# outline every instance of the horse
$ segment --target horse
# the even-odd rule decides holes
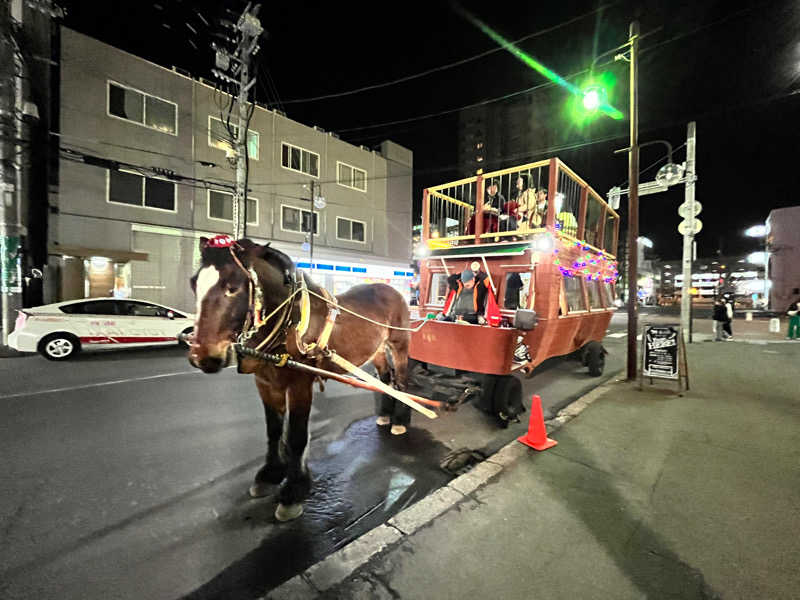
[[[209,374],[218,372],[236,361],[235,343],[282,355],[293,360],[338,373],[344,372],[330,361],[325,350],[314,352],[314,342],[328,336],[327,347],[357,366],[372,361],[382,381],[402,391],[407,389],[409,334],[409,309],[403,296],[390,286],[381,283],[356,285],[335,299],[297,268],[287,255],[270,246],[257,244],[248,239],[234,240],[226,236],[200,239],[201,265],[190,281],[196,297],[196,318],[194,331],[189,341],[188,361],[195,367]],[[254,498],[268,496],[271,486],[279,483],[276,519],[285,522],[303,514],[302,502],[311,490],[311,478],[306,459],[309,436],[308,424],[315,376],[242,355],[238,364],[239,373],[254,374],[256,388],[264,407],[267,438],[265,462],[256,474],[248,493]],[[303,285],[309,291],[303,304]]]

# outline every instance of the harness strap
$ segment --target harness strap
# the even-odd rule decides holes
[[[315,355],[325,352],[339,312],[336,299],[327,292],[326,288],[321,288],[323,299],[328,305],[328,314],[322,330],[316,342],[308,344],[304,342],[303,337],[307,332],[310,321],[310,304],[309,293],[304,276],[301,285],[301,317],[295,331],[298,350],[304,355],[308,356]]]

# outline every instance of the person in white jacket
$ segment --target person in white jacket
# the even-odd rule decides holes
[[[733,307],[733,301],[727,298],[724,298],[723,301],[725,305],[727,320],[723,323],[723,328],[728,337],[725,339],[728,340],[732,339],[733,335],[732,331]]]

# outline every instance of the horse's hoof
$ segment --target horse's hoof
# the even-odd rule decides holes
[[[257,482],[250,486],[249,490],[249,494],[251,498],[261,498],[268,495],[270,492],[270,486],[266,484]]]
[[[304,510],[302,503],[288,505],[278,504],[275,512],[275,516],[278,521],[283,522],[289,521],[297,518],[303,514]]]

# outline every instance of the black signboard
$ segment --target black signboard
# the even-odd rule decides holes
[[[678,379],[679,375],[679,340],[680,328],[676,325],[647,325],[644,332],[643,375],[649,377],[672,379]]]

